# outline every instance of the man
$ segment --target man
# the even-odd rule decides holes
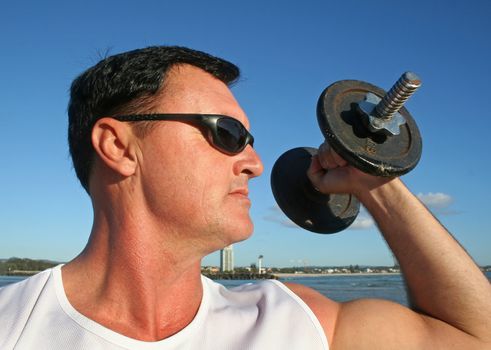
[[[94,223],[88,244],[79,256],[70,262],[0,291],[0,349],[307,349],[491,349],[491,286],[468,255],[399,180],[373,177],[351,167],[325,144],[320,147],[319,156],[314,158],[308,174],[315,187],[324,192],[354,193],[372,214],[401,265],[414,306],[412,310],[391,302],[378,300],[360,300],[339,304],[304,286],[269,281],[227,290],[200,275],[200,261],[207,254],[248,237],[253,230],[249,214],[248,181],[262,173],[264,167],[254,149],[247,118],[227,86],[238,78],[238,69],[230,63],[197,51],[176,47],[153,47],[109,57],[79,76],[72,85],[69,109],[69,144],[76,172],[93,203]]]

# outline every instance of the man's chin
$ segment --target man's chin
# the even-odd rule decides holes
[[[231,244],[240,242],[246,240],[252,236],[253,232],[254,226],[251,220],[249,219],[240,224],[236,224],[231,227],[228,231],[230,233],[226,236],[225,247]]]

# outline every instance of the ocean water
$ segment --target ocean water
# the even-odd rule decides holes
[[[0,275],[0,288],[6,285],[13,283],[18,282],[24,279],[25,279],[25,277],[11,276],[4,276]]]
[[[408,297],[402,275],[375,275],[362,275],[335,275],[316,277],[293,277],[279,280],[283,282],[290,282],[302,284],[312,288],[329,298],[339,302],[343,302],[363,298],[373,298],[389,300],[407,306],[409,306]],[[236,286],[245,283],[249,283],[252,281],[226,280],[220,280],[219,282],[228,287]],[[491,272],[486,272],[485,274],[491,283]]]
[[[315,278],[310,282],[307,277],[295,279],[290,279],[289,281],[306,285],[316,290],[322,294],[336,301],[341,302],[363,298],[378,298],[390,300],[404,305],[408,305],[407,292],[406,294],[405,284],[401,275],[358,275],[354,276],[332,276]]]
[[[333,300],[340,302],[363,298],[378,298],[390,300],[404,305],[408,305],[408,301],[404,283],[401,275],[329,275],[331,276],[309,277],[299,277],[283,278],[279,281],[286,282],[291,282],[305,285],[314,289]],[[219,280],[218,282],[228,287],[231,287],[252,281]]]
[[[306,285],[316,290],[322,294],[336,301],[342,302],[362,298],[376,298],[390,300],[408,306],[408,300],[404,282],[401,275],[329,275],[331,276],[309,277],[294,277],[282,279],[279,281],[288,282],[292,282]],[[23,280],[26,277],[6,276],[0,276],[0,287]],[[242,280],[219,280],[218,282],[228,287],[232,287],[246,283],[253,283],[256,281]],[[486,275],[491,282],[491,272],[485,272]]]

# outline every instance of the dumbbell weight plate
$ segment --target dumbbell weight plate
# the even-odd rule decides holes
[[[332,194],[326,195],[316,191],[307,176],[307,171],[311,161],[311,157],[317,153],[317,148],[301,147],[289,150],[279,157],[273,167],[271,175],[271,185],[273,194],[281,210],[297,225],[307,230],[318,233],[336,233],[348,227],[355,219],[359,211],[359,202],[354,196],[342,194]]]
[[[357,109],[357,103],[364,100],[366,94],[370,92],[382,98],[385,94],[384,90],[366,82],[354,80],[344,80],[334,83],[325,89],[318,100],[317,111],[318,123],[325,138],[335,151],[352,165],[369,174],[380,176],[400,176],[412,170],[417,164],[421,156],[422,148],[422,140],[417,126],[414,120],[407,110],[403,107],[398,111],[407,121],[400,129],[400,134],[395,136],[388,136],[372,133],[366,128],[360,114]]]

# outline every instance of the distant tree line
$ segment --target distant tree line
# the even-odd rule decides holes
[[[14,257],[9,259],[0,261],[0,275],[7,275],[14,274],[18,272],[26,271],[33,272],[38,271],[42,271],[57,265],[59,263],[50,261],[42,260],[35,260],[24,258],[18,258]]]

